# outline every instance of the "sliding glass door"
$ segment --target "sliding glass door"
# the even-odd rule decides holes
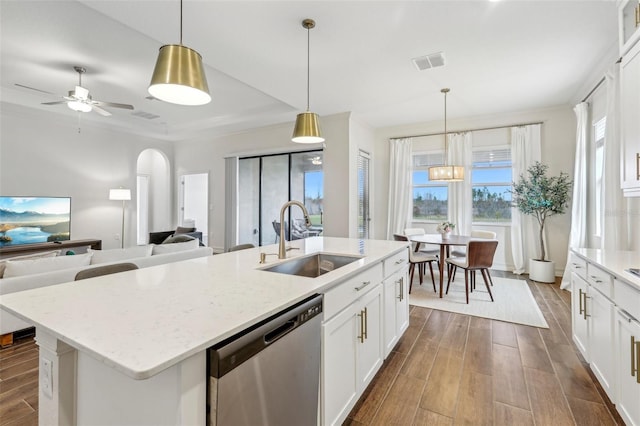
[[[252,243],[257,246],[276,243],[280,237],[277,232],[280,228],[280,208],[289,200],[301,201],[309,212],[313,227],[304,227],[302,210],[295,207],[286,212],[284,220],[285,236],[288,240],[322,234],[322,211],[323,189],[322,150],[239,158],[238,167],[238,243]]]

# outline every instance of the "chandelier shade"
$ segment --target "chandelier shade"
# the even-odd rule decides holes
[[[211,99],[201,56],[198,52],[183,45],[166,45],[161,47],[148,90],[150,94],[156,98],[170,103],[193,106],[208,104]]]

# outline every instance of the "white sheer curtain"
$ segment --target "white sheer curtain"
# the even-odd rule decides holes
[[[412,186],[412,138],[404,138],[400,139],[390,139],[389,192],[387,239],[393,239],[393,233],[403,233],[407,225],[411,218],[410,213]]]
[[[590,129],[588,104],[584,102],[575,106],[574,111],[576,115],[577,122],[576,135],[576,149],[574,167],[571,221],[568,251],[573,247],[586,247],[587,229],[587,192],[588,188],[587,175],[587,142]],[[561,284],[561,289],[570,289],[570,268],[567,262]]]
[[[472,189],[471,180],[472,158],[472,136],[471,132],[450,134],[448,144],[448,164],[465,166],[465,177],[463,182],[449,183],[448,220],[456,225],[455,233],[461,235],[470,235],[472,226]]]
[[[607,102],[604,153],[604,164],[601,191],[603,211],[601,215],[602,224],[601,248],[609,250],[630,250],[630,245],[628,228],[627,205],[627,200],[623,195],[620,185],[620,154],[621,150],[620,141],[619,81],[619,64],[615,64],[605,75],[607,92]]]
[[[541,160],[541,124],[530,125],[511,128],[511,144],[513,179],[517,182],[521,175],[526,175],[527,169],[537,161]],[[523,214],[516,208],[512,208],[511,233],[512,254],[514,265],[514,273],[519,274],[527,272],[528,266],[528,259],[536,255],[537,225],[534,218]]]

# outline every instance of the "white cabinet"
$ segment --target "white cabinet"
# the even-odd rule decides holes
[[[640,43],[636,43],[623,57],[621,63],[621,85],[620,98],[621,120],[621,186],[625,196],[640,196],[640,122],[638,118],[640,114]]]
[[[407,273],[408,269],[408,252],[405,251],[387,259],[383,262],[383,269],[385,278],[383,282],[384,318],[384,332],[383,336],[384,346],[384,357],[386,358],[408,327],[409,321],[408,282],[408,277]]]
[[[637,371],[640,366],[640,324],[634,319],[628,316],[624,311],[618,310],[616,317],[616,333],[615,337],[618,344],[617,349],[618,387],[616,409],[627,425],[640,425],[640,372]]]
[[[344,421],[357,400],[382,364],[382,298],[379,282],[373,289],[335,316],[323,324],[323,333],[322,406],[323,424],[328,425],[340,424]]]
[[[589,351],[590,355],[589,359],[592,370],[598,379],[603,388],[611,400],[615,402],[615,375],[614,352],[610,349],[614,347],[614,304],[597,290],[591,288],[589,295],[588,313],[589,327]]]

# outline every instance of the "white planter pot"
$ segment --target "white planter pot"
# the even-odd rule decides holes
[[[529,278],[534,281],[548,283],[555,283],[555,262],[551,261],[542,261],[533,259],[529,259]]]

